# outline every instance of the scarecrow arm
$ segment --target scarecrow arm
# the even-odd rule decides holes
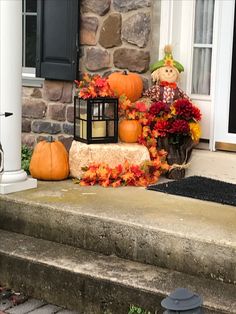
[[[160,99],[160,86],[157,84],[153,86],[144,92],[143,96],[146,97],[150,98],[153,101],[159,101]]]
[[[186,93],[181,89],[179,87],[179,98],[182,98],[190,100],[190,99]]]

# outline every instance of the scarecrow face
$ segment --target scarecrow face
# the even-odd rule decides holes
[[[169,66],[165,66],[158,69],[159,73],[159,80],[162,81],[166,81],[170,83],[176,82],[177,81],[179,77],[179,73],[177,69],[174,67]]]

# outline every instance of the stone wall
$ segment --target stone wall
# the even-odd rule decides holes
[[[152,16],[151,12],[155,2],[160,0],[83,0],[81,6],[80,44],[82,52],[80,62],[80,67],[81,71],[97,72],[103,75],[116,70],[121,70],[125,69],[129,71],[140,73],[145,81],[150,77],[147,74],[149,68],[151,44]]]
[[[114,71],[126,70],[139,73],[143,79],[146,88],[150,79],[150,73],[148,72],[152,50],[157,47],[158,35],[157,17],[159,10],[158,4],[161,0],[82,0],[81,4],[80,41],[81,48],[80,59],[80,72],[98,73],[102,75],[107,75]],[[50,135],[57,139],[61,140],[69,146],[73,137],[73,105],[72,101],[73,89],[72,83],[56,81],[45,81],[42,88],[37,88],[23,87],[23,100],[22,143],[32,146],[38,141]]]
[[[61,140],[68,149],[73,139],[73,123],[74,109],[72,101],[73,88],[73,84],[70,82],[50,81],[46,80],[42,88],[23,87],[22,123],[22,143],[32,147],[39,141],[44,139],[51,135],[55,139]]]

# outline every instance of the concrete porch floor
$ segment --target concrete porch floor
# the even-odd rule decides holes
[[[219,180],[228,182],[236,184],[236,152],[225,152],[221,151],[211,152],[207,150],[199,149],[195,149],[192,155],[191,164],[186,174],[187,176],[196,175],[204,176]]]
[[[236,207],[230,206],[188,198],[175,196],[152,191],[148,191],[144,188],[129,187],[119,188],[103,188],[98,186],[90,187],[81,187],[75,184],[70,180],[58,182],[48,182],[38,181],[38,188],[5,196],[1,196],[1,200],[6,200],[20,202],[30,205],[31,204],[50,207],[55,210],[59,207],[61,212],[80,214],[96,218],[97,217],[111,221],[121,222],[138,225],[150,229],[160,229],[166,232],[176,234],[185,238],[191,238],[200,239],[204,241],[215,241],[225,245],[232,245],[236,247]],[[29,212],[32,220],[34,214]]]

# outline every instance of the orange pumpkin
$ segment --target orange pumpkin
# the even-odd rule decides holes
[[[141,78],[138,74],[134,73],[128,73],[125,71],[123,72],[115,72],[113,73],[108,77],[108,81],[110,86],[113,91],[118,96],[125,94],[130,101],[134,102],[140,98],[142,94],[143,88],[143,83]]]
[[[130,143],[134,143],[137,142],[138,138],[141,134],[142,130],[142,127],[139,121],[137,120],[122,120],[119,124],[119,137],[122,142]]]
[[[33,178],[36,178],[42,180],[62,180],[67,178],[69,174],[69,162],[68,153],[62,143],[58,141],[52,141],[52,137],[47,141],[42,141],[38,143],[34,149],[30,164],[30,172]]]

